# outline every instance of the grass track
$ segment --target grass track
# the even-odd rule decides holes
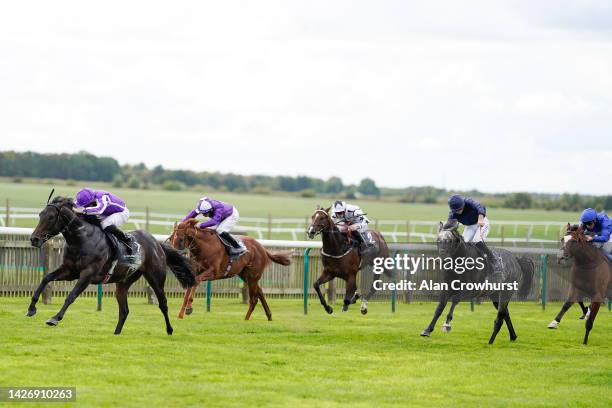
[[[451,334],[440,333],[439,326],[429,340],[417,336],[431,318],[435,305],[430,303],[408,305],[400,304],[398,313],[391,315],[388,304],[372,303],[368,316],[361,316],[355,306],[347,313],[325,314],[318,304],[311,301],[311,313],[304,317],[299,301],[269,300],[275,320],[268,323],[259,305],[251,322],[243,321],[246,306],[230,300],[213,300],[213,313],[204,313],[200,298],[195,313],[181,322],[175,318],[180,299],[170,299],[170,305],[175,335],[166,336],[160,311],[140,298],[130,298],[130,314],[121,336],[112,336],[118,310],[113,298],[105,298],[104,311],[95,313],[95,298],[78,299],[57,328],[46,327],[44,321],[60,308],[60,299],[55,297],[53,305],[40,305],[38,314],[30,319],[24,317],[28,298],[0,298],[0,386],[76,386],[78,405],[85,406],[337,406],[493,406],[612,407],[612,351],[609,334],[612,327],[612,314],[605,309],[600,313],[588,347],[581,346],[583,323],[577,319],[578,308],[571,309],[557,331],[547,330],[546,326],[561,305],[552,303],[544,313],[535,303],[511,303],[512,318],[519,337],[516,343],[509,342],[505,326],[493,346],[486,345],[495,314],[490,304],[479,305],[473,314],[465,303],[457,307]]]

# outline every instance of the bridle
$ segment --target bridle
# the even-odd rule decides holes
[[[43,243],[47,241],[53,237],[59,234],[63,234],[64,232],[68,231],[73,222],[78,219],[76,215],[61,229],[58,228],[58,232],[54,234],[47,232],[42,236]],[[57,212],[57,216],[53,225],[54,229],[56,227],[62,217],[61,209],[64,207],[54,203],[46,204],[45,210],[48,206],[54,208]]]
[[[319,229],[314,231],[314,234],[315,236],[323,232],[326,226],[321,224],[317,224],[316,223],[316,227],[320,227]],[[314,214],[321,213],[323,214],[325,218],[331,221],[330,218],[329,214],[323,209],[317,209]],[[315,226],[314,224],[310,224],[312,225],[310,226],[314,228]]]
[[[193,251],[197,246],[195,242],[196,237],[198,232],[195,226],[191,224],[191,226],[184,228],[178,228],[178,226],[174,229],[171,235],[169,236],[170,244],[176,248],[175,244],[176,234],[178,231],[182,231],[184,235],[183,242],[188,241],[188,245],[178,252],[180,252],[188,254],[193,255]],[[193,235],[187,233],[193,228]]]

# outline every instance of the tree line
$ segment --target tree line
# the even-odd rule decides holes
[[[5,151],[0,153],[0,176],[12,178],[16,181],[23,177],[32,178],[108,182],[117,187],[125,187],[135,189],[162,188],[168,190],[197,189],[201,191],[211,190],[244,193],[269,194],[275,192],[286,192],[308,197],[326,195],[349,199],[364,196],[398,201],[408,203],[444,203],[451,192],[444,189],[429,186],[419,187],[393,188],[378,187],[373,179],[365,178],[358,184],[345,184],[341,178],[334,176],[324,179],[300,175],[295,177],[286,176],[246,175],[215,172],[198,172],[190,170],[177,170],[165,169],[161,164],[150,169],[143,163],[135,165],[120,165],[114,158],[96,156],[87,152],[80,152],[73,154],[46,154],[41,153]],[[612,196],[590,196],[575,194],[548,194],[528,193],[488,194],[473,190],[460,193],[482,200],[488,207],[501,207],[522,209],[539,208],[550,210],[578,211],[587,207],[612,210]]]

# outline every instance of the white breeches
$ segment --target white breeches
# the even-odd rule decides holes
[[[488,218],[486,216],[484,219],[484,224],[481,228],[478,224],[469,225],[465,225],[463,233],[463,237],[466,242],[473,242],[475,243],[484,241],[488,235],[490,227]]]
[[[129,217],[129,210],[126,208],[124,211],[115,213],[103,218],[101,221],[101,227],[104,229],[110,225],[114,225],[119,228],[128,221]]]
[[[216,226],[209,227],[215,230],[220,234],[224,232],[230,232],[235,226],[239,220],[239,215],[238,210],[234,207],[231,215]]]

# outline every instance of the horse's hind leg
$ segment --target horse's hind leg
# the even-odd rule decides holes
[[[256,281],[252,279],[247,279],[247,283],[249,292],[249,307],[245,316],[245,320],[249,320],[254,309],[257,304],[259,296],[258,289],[258,285]]]
[[[601,303],[602,302],[592,302],[591,305],[591,312],[585,324],[585,334],[583,344],[587,345],[588,341],[588,337],[591,330],[593,326],[594,321],[599,310]]]
[[[119,316],[116,328],[114,334],[119,335],[121,331],[129,313],[128,302],[128,292],[129,286],[123,283],[117,283],[116,285],[115,296],[118,303],[119,311]]]
[[[452,301],[451,307],[448,314],[447,315],[445,322],[442,326],[441,330],[446,333],[450,332],[452,328],[451,326],[451,322],[453,318],[454,310],[456,306],[459,302],[459,298],[457,297],[458,298],[453,298]]]
[[[517,336],[512,323],[511,320],[509,312],[508,304],[507,302],[504,308],[505,310],[504,316],[504,320],[508,329],[511,341],[515,341],[517,338]]]
[[[437,321],[441,315],[448,301],[448,294],[445,292],[441,292],[439,302],[437,306],[432,320],[427,328],[422,331],[421,336],[425,337],[429,337],[434,328]]]
[[[258,290],[258,296],[260,300],[266,314],[268,321],[272,321],[272,316],[271,311],[268,305],[262,290],[260,286],[259,285],[257,286]]]
[[[145,278],[155,293],[155,294],[158,299],[158,306],[164,317],[166,326],[166,330],[168,335],[172,335],[173,331],[169,318],[168,314],[168,310],[167,299],[165,294],[164,289],[166,274],[165,269],[161,268],[162,269],[155,269],[152,271],[146,271],[144,274]]]
[[[198,282],[193,286],[186,289],[185,292],[183,302],[180,310],[178,316],[179,319],[182,319],[186,313],[189,315],[192,313],[192,305],[194,298],[194,294],[196,289],[199,284]]]
[[[489,340],[489,344],[493,344],[497,335],[501,328],[505,319],[505,314],[507,310],[507,303],[498,304],[497,302],[494,302],[494,306],[497,310],[497,315],[494,324],[493,332]]]

